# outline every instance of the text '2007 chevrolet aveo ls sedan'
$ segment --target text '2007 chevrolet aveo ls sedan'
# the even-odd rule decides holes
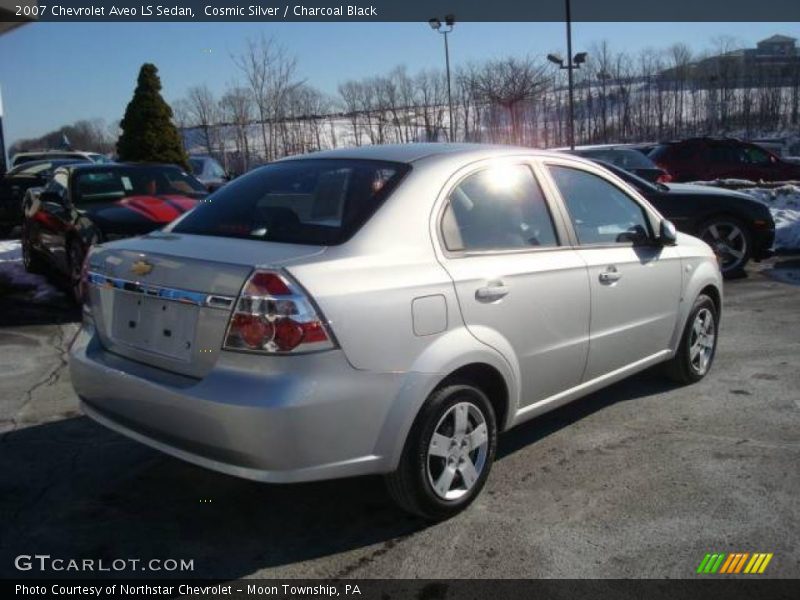
[[[391,496],[406,509],[431,518],[446,518],[467,506],[482,489],[494,459],[497,433],[661,361],[680,382],[696,382],[708,372],[716,347],[722,288],[718,262],[706,243],[676,232],[641,196],[605,169],[577,157],[506,147],[424,144],[336,150],[275,162],[238,179],[160,232],[94,247],[85,262],[85,322],[70,351],[71,376],[86,413],[109,428],[175,456],[218,471],[265,482],[295,482],[368,474],[385,474]]]

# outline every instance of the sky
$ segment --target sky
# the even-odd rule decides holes
[[[385,73],[397,65],[406,65],[411,74],[425,68],[444,68],[443,38],[421,23],[34,23],[13,30],[0,38],[0,87],[4,108],[3,121],[7,148],[17,139],[38,136],[81,119],[101,118],[110,123],[120,119],[133,91],[140,65],[152,61],[159,69],[166,101],[182,98],[192,85],[207,84],[218,97],[230,82],[243,81],[230,56],[242,52],[248,37],[272,36],[297,58],[298,78],[333,95],[339,82]],[[579,23],[573,23],[573,52],[590,49],[592,44],[607,39],[614,50],[635,53],[647,47],[662,48],[681,41],[697,51],[708,49],[716,36],[732,36],[751,48],[757,41],[778,33],[800,38],[800,23]],[[458,23],[450,37],[451,66],[511,55],[545,56],[550,51],[566,52],[564,23]]]

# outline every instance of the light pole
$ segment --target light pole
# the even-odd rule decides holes
[[[443,35],[444,39],[446,66],[447,87],[449,114],[449,138],[450,142],[454,142],[454,119],[452,99],[448,38],[448,34],[452,32],[455,24],[455,16],[452,14],[445,15],[444,22],[445,27],[442,27],[442,22],[436,17],[429,19],[428,23],[433,30]]]
[[[565,0],[566,16],[567,56],[567,65],[564,60],[559,54],[548,54],[547,59],[551,62],[558,65],[560,69],[566,69],[568,73],[569,115],[569,145],[571,150],[575,149],[574,138],[574,91],[573,70],[578,68],[586,61],[587,53],[583,51],[572,56],[571,15],[571,11],[570,0]]]

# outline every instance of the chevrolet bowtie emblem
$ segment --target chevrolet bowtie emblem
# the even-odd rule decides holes
[[[131,271],[135,274],[141,276],[149,274],[153,269],[153,264],[150,263],[144,260],[138,260],[131,265]]]

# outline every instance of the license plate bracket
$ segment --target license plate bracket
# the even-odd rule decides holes
[[[118,292],[114,301],[115,313],[113,335],[114,340],[137,350],[187,362],[191,360],[198,314],[198,307],[178,302],[122,292]]]

